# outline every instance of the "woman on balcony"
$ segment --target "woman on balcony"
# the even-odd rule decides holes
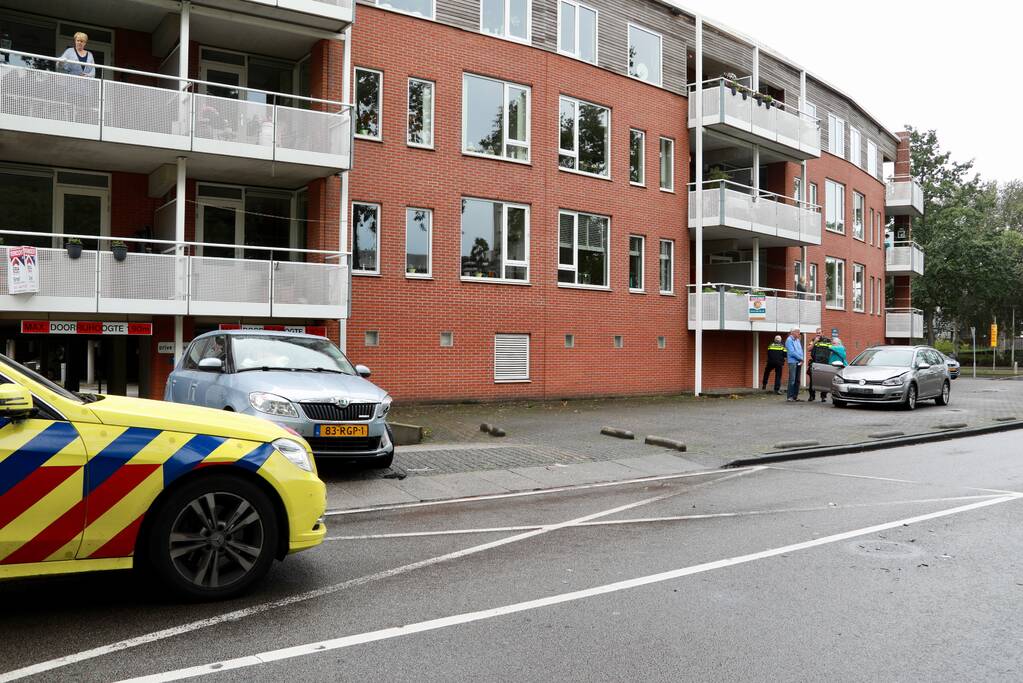
[[[66,60],[61,65],[61,69],[65,72],[72,75],[78,75],[91,78],[95,76],[95,62],[93,54],[85,48],[89,37],[83,32],[77,32],[74,36],[75,45],[66,49],[60,58]]]

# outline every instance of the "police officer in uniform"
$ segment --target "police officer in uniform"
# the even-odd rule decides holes
[[[773,342],[767,347],[767,363],[764,372],[762,382],[762,390],[766,390],[770,375],[773,370],[774,373],[774,394],[781,395],[780,388],[782,370],[785,364],[787,352],[784,346],[780,335],[775,335]]]
[[[830,363],[831,353],[831,339],[823,336],[822,330],[818,329],[816,335],[810,345],[808,352],[809,361],[807,367],[808,377],[809,401],[815,401],[815,393],[812,376],[814,363]],[[821,391],[821,402],[825,402],[827,397],[827,391]]]

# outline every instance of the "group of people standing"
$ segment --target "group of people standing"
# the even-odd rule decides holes
[[[813,388],[812,371],[813,363],[832,363],[837,361],[847,364],[846,349],[839,337],[830,338],[824,337],[822,330],[818,328],[805,353],[802,346],[800,330],[795,328],[790,331],[783,344],[781,335],[776,335],[767,350],[767,363],[762,380],[762,390],[766,390],[772,371],[774,375],[774,393],[780,395],[781,377],[783,366],[788,365],[788,380],[787,401],[792,402],[800,401],[799,394],[803,362],[809,358],[808,377],[809,401],[815,401],[817,392]],[[827,391],[820,391],[820,402],[826,402]]]

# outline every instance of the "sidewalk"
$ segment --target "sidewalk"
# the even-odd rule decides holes
[[[341,509],[500,493],[718,468],[734,460],[785,450],[797,442],[816,442],[822,446],[858,443],[900,432],[907,435],[989,425],[1000,419],[1023,418],[1023,382],[963,378],[953,381],[951,404],[940,408],[929,401],[911,412],[880,406],[835,409],[830,403],[786,403],[783,396],[758,393],[717,397],[674,397],[481,404],[395,406],[391,420],[422,425],[428,432],[423,444],[398,448],[393,471],[342,469],[325,464],[320,474],[328,484],[328,508]],[[688,447],[684,453],[642,443],[648,434],[681,441]],[[603,425],[633,431],[636,440],[626,440],[600,435]],[[507,436],[496,439],[478,429],[483,422],[505,429]]]

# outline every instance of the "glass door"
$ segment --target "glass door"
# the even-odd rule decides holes
[[[223,86],[202,85],[199,90],[204,94],[231,99],[244,99],[241,88],[246,86],[246,71],[243,66],[226,64],[214,63],[203,61],[201,65],[200,80],[223,84]]]
[[[241,258],[241,250],[234,246],[242,243],[243,235],[243,217],[241,202],[222,200],[217,200],[216,205],[208,204],[200,204],[199,208],[196,234],[198,242],[232,245],[223,247],[198,247],[198,256],[230,258]]]
[[[58,232],[64,234],[110,236],[109,192],[104,189],[96,189],[58,186],[55,193],[55,215]],[[83,239],[83,249],[95,251],[98,247],[98,240]],[[63,246],[62,238],[54,237],[54,247]]]

